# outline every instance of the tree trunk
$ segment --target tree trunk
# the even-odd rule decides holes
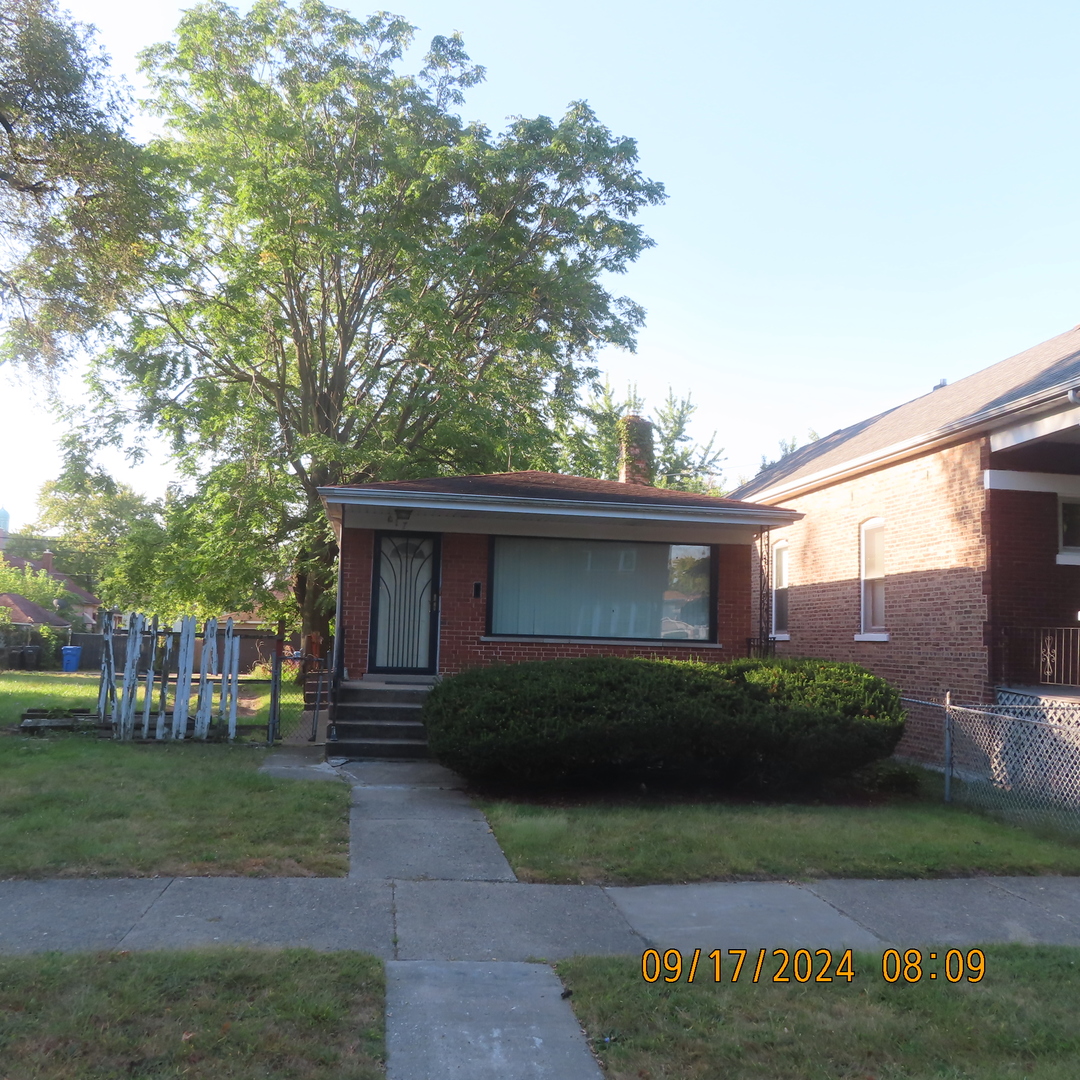
[[[331,623],[334,616],[334,600],[336,584],[337,545],[331,539],[317,545],[304,545],[298,553],[298,562],[302,569],[297,572],[294,582],[294,595],[301,612],[301,631],[303,641],[312,633],[320,634],[324,643],[329,641]]]

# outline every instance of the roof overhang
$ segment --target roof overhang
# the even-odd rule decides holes
[[[337,533],[343,528],[392,529],[413,532],[451,532],[650,540],[692,543],[749,543],[764,530],[781,527],[803,517],[800,513],[788,509],[760,506],[731,506],[705,507],[690,505],[538,498],[354,488],[322,488],[318,490]]]
[[[890,465],[982,435],[990,435],[992,450],[1004,449],[1080,424],[1080,409],[1074,406],[1068,396],[1072,386],[1062,385],[1052,390],[981,411],[960,421],[910,439],[899,442],[815,473],[780,482],[751,496],[755,502],[770,502],[794,497],[857,476],[870,470]]]

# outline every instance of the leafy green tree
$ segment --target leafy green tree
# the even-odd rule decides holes
[[[57,479],[44,484],[38,496],[38,518],[19,535],[9,540],[5,550],[10,554],[37,559],[48,549],[54,554],[54,569],[70,576],[90,592],[102,596],[102,583],[113,575],[123,541],[133,530],[157,523],[161,507],[133,490],[130,486],[118,482],[88,460],[78,438],[69,438],[66,442],[65,467]]]
[[[77,347],[88,343],[137,280],[148,248],[143,241],[165,223],[158,216],[162,207],[146,152],[127,138],[125,102],[116,84],[109,79],[107,57],[94,46],[93,30],[74,21],[51,0],[0,0],[0,332],[0,359],[19,359],[34,369],[48,370]]]
[[[49,610],[54,610],[54,601],[63,601],[70,600],[70,596],[62,582],[44,570],[35,570],[27,565],[20,567],[12,566],[0,557],[0,593],[16,593]]]
[[[609,383],[594,390],[577,417],[567,416],[558,428],[560,472],[614,480],[619,478],[623,418],[629,415],[646,415],[646,404],[634,388],[628,388],[625,398],[619,401]],[[695,444],[686,430],[696,409],[689,396],[678,400],[670,389],[666,401],[652,416],[654,440],[654,484],[659,487],[721,495],[723,450],[715,447],[715,434],[706,445]]]
[[[634,140],[613,137],[583,102],[572,104],[563,119],[517,119],[500,135],[453,112],[480,77],[457,36],[435,38],[417,76],[397,70],[413,29],[387,13],[362,21],[312,0],[293,10],[278,0],[259,0],[246,15],[213,1],[186,12],[175,41],[145,53],[145,69],[171,136],[153,147],[174,196],[170,211],[179,224],[151,252],[146,290],[127,313],[125,340],[104,360],[97,379],[104,398],[137,400],[138,416],[166,434],[191,480],[166,508],[166,523],[127,560],[126,587],[152,597],[162,570],[197,603],[210,582],[217,597],[267,599],[283,576],[290,576],[305,629],[327,630],[335,546],[325,526],[317,488],[340,483],[535,466],[551,460],[551,424],[572,406],[598,347],[632,347],[644,312],[605,284],[652,243],[631,219],[642,206],[661,202],[664,189],[638,172]]]

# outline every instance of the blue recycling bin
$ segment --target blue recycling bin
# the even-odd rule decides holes
[[[67,672],[74,672],[78,670],[81,653],[81,646],[65,646],[61,648],[62,658],[62,671]]]

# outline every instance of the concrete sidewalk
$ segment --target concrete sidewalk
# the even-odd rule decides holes
[[[179,948],[224,944],[366,950],[387,960],[389,1080],[435,1080],[442,1077],[596,1079],[600,1074],[549,962],[575,954],[640,956],[643,950],[787,947],[878,950],[891,946],[954,946],[1006,942],[1080,945],[1080,878],[982,878],[969,880],[764,882],[613,888],[519,884],[482,816],[463,795],[459,778],[431,762],[364,762],[331,767],[310,747],[275,752],[262,768],[271,775],[351,784],[351,872],[347,879],[208,878],[0,881],[0,953]]]

